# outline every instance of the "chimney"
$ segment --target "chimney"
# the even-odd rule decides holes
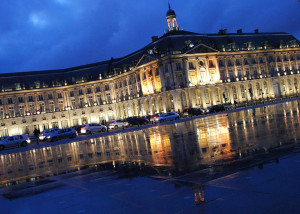
[[[154,42],[158,40],[159,39],[158,36],[152,36],[152,42]]]
[[[255,34],[258,34],[259,32],[258,28],[257,30],[256,28],[254,31]]]
[[[223,29],[225,30],[223,31],[225,36],[227,33],[227,29]]]
[[[237,34],[241,35],[242,33],[242,29],[238,29],[237,32]]]
[[[218,34],[223,35],[224,31],[221,29],[220,29]]]

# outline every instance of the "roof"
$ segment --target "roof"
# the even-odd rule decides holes
[[[139,63],[139,65],[143,64],[141,60],[143,56],[148,56],[154,59],[158,59],[167,55],[172,55],[176,54],[187,53],[197,45],[202,44],[209,48],[207,51],[215,50],[221,52],[223,51],[248,50],[249,44],[253,49],[258,49],[266,45],[271,49],[276,49],[283,45],[291,44],[293,42],[299,45],[300,43],[296,38],[289,34],[280,32],[278,33],[263,33],[225,34],[201,34],[185,31],[181,31],[170,31],[155,41],[147,45],[143,48],[135,52],[121,58],[116,59],[112,58],[106,61],[85,65],[64,69],[27,72],[0,74],[0,88],[7,90],[14,90],[17,82],[22,87],[30,89],[35,87],[35,82],[39,81],[41,85],[45,85],[46,87],[59,86],[65,83],[70,84],[75,84],[82,81],[90,81],[99,79],[100,74],[104,78],[114,75],[118,75],[119,73],[134,67]]]

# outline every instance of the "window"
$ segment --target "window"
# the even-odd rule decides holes
[[[105,85],[105,91],[109,91],[110,89],[109,85]]]
[[[36,111],[35,110],[34,104],[30,104],[29,107],[30,114],[31,112],[32,114]]]
[[[281,62],[281,57],[279,55],[277,58],[277,62]]]
[[[57,93],[58,100],[59,99],[63,98],[62,97],[62,93]]]
[[[228,66],[232,66],[232,64],[231,60],[228,60]]]
[[[33,96],[28,96],[28,102],[33,102],[34,101]]]
[[[224,63],[223,60],[219,60],[219,67],[224,67]]]
[[[257,93],[257,95],[261,95],[261,91],[260,84],[258,82],[256,85]]]
[[[79,102],[80,107],[84,107],[84,98],[81,98],[80,97]]]
[[[51,100],[53,99],[53,95],[52,94],[48,94],[48,99]]]
[[[97,94],[99,92],[101,92],[101,90],[100,86],[97,86],[96,89]]]
[[[157,68],[155,74],[156,77],[160,76],[159,71]]]
[[[165,65],[165,73],[168,73],[169,72],[168,65]]]
[[[38,95],[38,99],[39,101],[43,101],[44,99],[43,100],[43,95]]]
[[[249,64],[247,58],[244,59],[244,64],[247,65]]]
[[[245,98],[245,90],[244,85],[242,85],[240,86],[242,98]]]
[[[63,111],[64,109],[63,101],[61,99],[58,103],[58,107],[60,111]]]
[[[236,59],[236,65],[238,66],[242,65],[241,64],[239,59]]]
[[[269,92],[267,82],[265,80],[264,85],[265,93],[268,94]]]
[[[290,79],[286,80],[288,81],[289,89],[290,90],[292,90],[292,84]]]
[[[8,100],[8,104],[13,104],[13,99],[12,98],[8,98],[7,102]]]
[[[71,108],[74,109],[75,109],[76,105],[75,99],[72,99],[71,102]]]
[[[209,66],[210,68],[214,68],[215,66],[212,60],[209,60]]]
[[[14,117],[15,115],[14,107],[9,107],[9,113],[10,117]]]
[[[118,89],[118,86],[116,82],[115,85],[115,89]]]
[[[89,104],[91,107],[94,103],[93,98],[93,96],[89,96]]]
[[[210,103],[210,97],[208,89],[205,89],[204,92],[204,97],[207,105],[208,104]]]
[[[176,71],[181,71],[182,69],[181,63],[176,63]]]
[[[20,103],[24,103],[24,101],[23,97],[18,97],[18,102]]]
[[[45,107],[44,103],[41,103],[40,106],[40,112],[45,112]]]
[[[189,69],[193,70],[194,68],[195,70],[194,63],[193,62],[189,62]]]
[[[3,104],[1,99],[0,101],[0,105],[2,105]]]
[[[87,94],[91,94],[92,93],[92,89],[91,88],[87,88]]]
[[[97,101],[98,105],[102,105],[102,102],[101,95],[97,95]]]
[[[70,91],[69,95],[70,97],[74,97],[74,91]]]
[[[124,86],[127,86],[127,82],[128,81],[124,80]]]
[[[54,102],[50,102],[49,104],[50,110],[50,112],[54,112],[55,110]]]
[[[254,58],[252,58],[252,64],[257,64],[256,59]]]
[[[19,106],[19,110],[20,116],[24,116],[25,115],[25,111],[24,106],[20,105],[22,106]]]
[[[237,91],[235,86],[232,86],[233,96],[234,99],[237,99]]]
[[[81,89],[79,89],[78,93],[79,95],[83,95],[83,90]]]
[[[122,82],[119,82],[119,88],[122,88]]]
[[[262,57],[261,58],[260,56],[259,61],[261,64],[265,62],[264,61]]]
[[[106,93],[107,102],[110,103],[111,103],[111,97],[109,92],[107,95]]]
[[[274,60],[273,56],[269,56],[269,62],[273,62]]]
[[[144,72],[143,75],[143,80],[146,80],[147,78],[146,72]]]

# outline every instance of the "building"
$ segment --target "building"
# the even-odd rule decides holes
[[[260,33],[257,29],[252,33],[243,33],[241,29],[234,33],[228,33],[226,29],[220,31],[216,34],[201,34],[185,31],[178,27],[175,11],[170,8],[166,14],[168,29],[162,37],[153,36],[151,43],[139,50],[124,57],[101,62],[67,69],[3,74],[0,75],[0,135],[12,135],[22,133],[32,133],[35,128],[44,129],[54,127],[64,127],[93,122],[100,122],[137,115],[147,115],[159,112],[176,111],[189,107],[206,107],[227,102],[246,102],[250,100],[266,99],[294,95],[298,95],[299,86],[300,54],[299,41],[291,35],[286,33]]]

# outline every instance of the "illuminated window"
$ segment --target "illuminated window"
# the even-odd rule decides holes
[[[268,94],[269,92],[268,86],[266,81],[265,80],[264,85],[265,93]]]
[[[208,89],[205,89],[204,91],[204,95],[206,103],[206,104],[210,104],[210,97]]]
[[[93,96],[89,96],[89,106],[93,105],[94,101],[93,100]]]
[[[240,87],[242,98],[245,98],[245,90],[244,85],[241,85]]]

